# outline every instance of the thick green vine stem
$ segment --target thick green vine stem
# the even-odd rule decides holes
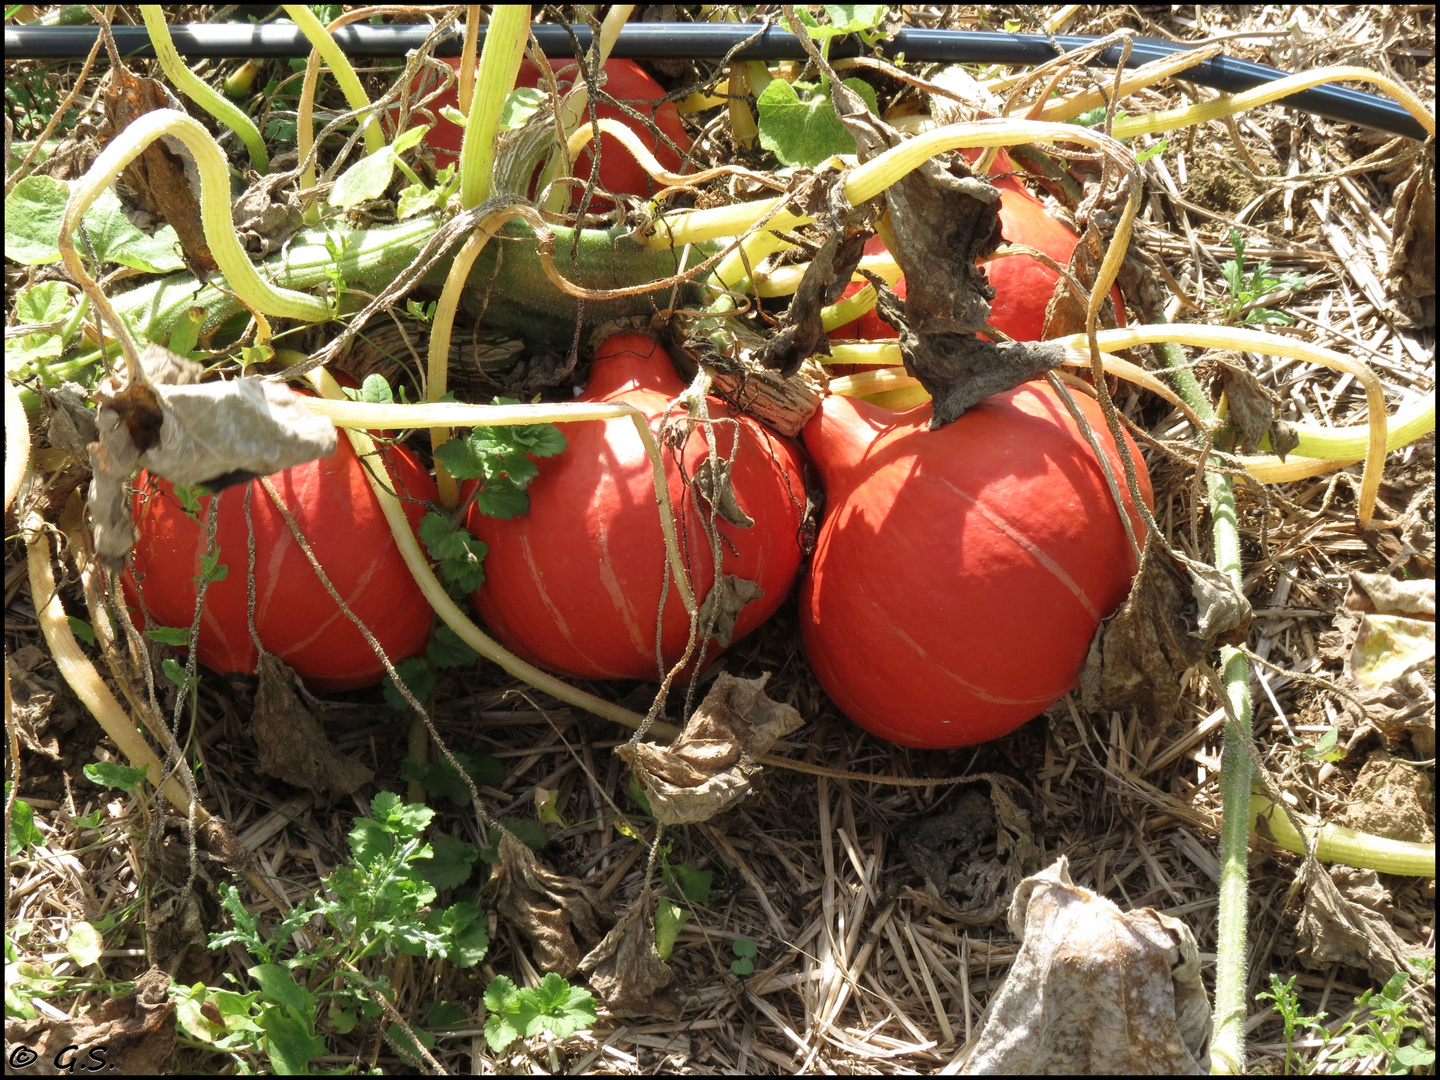
[[[330,68],[350,107],[358,112],[368,109],[370,102],[348,58],[318,18],[304,5],[281,5]],[[374,153],[384,147],[385,139],[378,118],[372,115],[364,124],[364,137],[367,153]]]
[[[493,11],[482,50],[477,79],[473,94],[460,156],[460,203],[467,209],[478,205],[490,197],[494,176],[496,136],[506,95],[514,86],[529,33],[530,8],[526,5],[498,5]]]
[[[160,65],[172,82],[198,105],[237,134],[246,147],[253,169],[262,174],[269,170],[268,152],[259,130],[244,112],[198,77],[184,64],[174,45],[161,7],[157,5],[141,5],[140,10]]]
[[[1216,977],[1211,1050],[1212,1072],[1232,1074],[1243,1072],[1246,1002],[1249,811],[1253,768],[1246,744],[1251,738],[1252,706],[1249,683],[1249,664],[1242,650],[1228,646],[1220,650],[1226,709],[1234,723],[1227,724],[1221,771],[1222,810]],[[1240,546],[1233,487],[1229,477],[1217,469],[1207,470],[1206,481],[1211,515],[1215,566],[1231,578],[1237,590],[1243,589]],[[1214,426],[1216,415],[1177,346],[1167,343],[1155,346],[1171,369],[1175,389],[1204,423]]]
[[[241,245],[233,225],[228,166],[223,151],[200,123],[175,109],[153,110],[137,119],[107,146],[83,177],[73,185],[62,220],[59,246],[67,269],[114,326],[116,335],[125,343],[129,335],[108,301],[94,284],[74,248],[72,237],[84,212],[98,196],[144,149],[163,135],[177,137],[194,157],[200,179],[202,225],[213,256],[225,278],[225,285],[247,305],[263,314],[311,322],[328,320],[333,314],[326,299],[286,289],[277,289],[260,276]]]

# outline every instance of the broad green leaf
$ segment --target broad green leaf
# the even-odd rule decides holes
[[[349,167],[336,181],[329,196],[330,205],[349,210],[363,201],[382,198],[392,179],[395,167],[396,153],[392,147],[387,146],[376,152],[368,155]]]
[[[421,184],[408,186],[401,191],[397,200],[396,211],[398,220],[402,221],[436,208],[439,204],[440,194],[430,187]]]
[[[708,870],[700,870],[685,864],[679,864],[673,868],[683,894],[691,903],[704,904],[709,902],[713,879],[713,872]]]
[[[854,154],[855,142],[836,116],[830,99],[819,96],[802,101],[794,86],[780,79],[774,79],[757,98],[759,113],[758,128],[762,147],[775,153],[782,164],[789,166],[815,166],[837,154]],[[878,109],[874,90],[860,79],[848,79],[845,84],[864,98],[872,111]]]
[[[313,1013],[315,1001],[312,995],[297,983],[289,971],[283,967],[273,964],[260,964],[247,969],[247,973],[257,982],[266,1001],[287,1006],[296,1010],[302,1015],[309,1015]]]
[[[11,855],[44,842],[44,836],[35,824],[33,807],[26,801],[16,798],[11,812],[10,851]],[[12,783],[7,781],[5,785],[5,800],[9,802],[9,793]]]
[[[60,281],[50,281],[22,289],[16,294],[16,317],[19,322],[29,324],[46,324],[62,318],[70,310],[69,295]]]
[[[156,627],[144,632],[144,636],[152,640],[175,647],[184,647],[188,644],[190,628],[174,627]]]
[[[381,375],[373,373],[366,377],[360,389],[359,401],[367,403],[384,404],[392,404],[394,399],[391,388],[387,380]]]
[[[485,1020],[484,1031],[486,1041],[492,1052],[499,1053],[520,1037],[520,1033],[506,1015],[496,1012],[491,1012]]]
[[[545,100],[545,95],[538,88],[520,87],[508,92],[503,106],[500,121],[500,130],[511,130],[523,126],[540,108]]]
[[[437,461],[443,464],[452,477],[458,480],[469,479],[483,479],[486,475],[487,460],[475,451],[472,442],[468,439],[450,439],[435,449],[434,456]]]
[[[458,967],[471,967],[481,962],[487,953],[490,942],[486,928],[486,921],[482,918],[468,923],[461,929],[454,932],[447,958]]]
[[[284,1075],[308,1075],[310,1061],[327,1051],[324,1040],[314,1035],[308,1025],[300,1019],[282,1009],[271,1007],[264,1009],[259,1023],[266,1036],[264,1044],[275,1072]]]
[[[413,866],[416,873],[437,890],[454,889],[465,883],[471,875],[474,863],[479,858],[479,848],[456,837],[440,834],[431,839],[432,857],[414,861]]]
[[[434,690],[435,682],[434,672],[425,658],[421,656],[408,659],[395,666],[396,672],[400,679],[418,701],[423,704]],[[412,707],[396,687],[392,679],[388,675],[383,684],[384,699],[393,709],[402,710]]]
[[[70,956],[80,968],[85,968],[97,963],[104,948],[103,937],[91,923],[82,921],[74,924],[66,941],[65,947]]]
[[[432,1007],[426,1017],[426,1027],[447,1027],[461,1024],[468,1020],[469,1014],[466,1010],[445,1000],[440,1000]]]
[[[145,777],[145,768],[136,769],[113,762],[97,762],[84,766],[83,771],[87,778],[98,785],[118,788],[128,793],[132,792]]]
[[[874,29],[884,18],[889,5],[821,5],[830,20],[830,25],[812,24],[815,20],[801,17],[811,38],[818,40]],[[797,13],[805,9],[797,8]]]
[[[537,786],[534,795],[537,807],[537,814],[541,823],[555,825],[563,829],[569,827],[559,812],[557,804],[559,789],[552,790]]]
[[[73,633],[79,638],[88,644],[95,645],[97,641],[94,630],[88,622],[76,616],[67,616],[67,620]]]
[[[427,649],[427,658],[439,668],[445,669],[475,663],[479,658],[479,654],[458,636],[448,625],[442,623],[436,628],[435,639]]]
[[[690,917],[690,914],[668,899],[662,899],[658,902],[654,922],[656,951],[662,961],[668,960],[672,952],[679,933]]]
[[[43,265],[60,260],[57,240],[70,187],[65,182],[49,177],[32,175],[23,179],[5,199],[4,256],[24,265]],[[157,229],[154,236],[145,235],[126,218],[117,196],[110,189],[102,193],[82,218],[82,225],[101,260],[115,262],[147,272],[161,273],[185,268],[178,254],[178,237],[169,225]],[[83,248],[84,241],[76,236],[77,245]]]
[[[482,514],[498,520],[506,520],[528,513],[529,507],[529,498],[524,492],[518,489],[508,477],[491,477],[484,485],[476,498],[476,505]]]

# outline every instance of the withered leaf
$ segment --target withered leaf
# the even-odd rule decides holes
[[[642,893],[641,899],[581,961],[579,967],[613,1015],[650,1017],[673,1020],[680,1016],[681,1006],[675,995],[660,993],[672,982],[673,972],[659,957],[655,944],[655,932],[649,909],[650,899],[648,893]]]
[[[1208,1072],[1209,1003],[1200,974],[1200,959],[1194,938],[1185,923],[1148,908],[1125,913],[1109,900],[1072,883],[1064,856],[1055,864],[1018,885],[1009,914],[1011,933],[1023,939],[1019,954],[993,1004],[974,1053],[963,1071],[967,1074],[1072,1074],[1093,1075],[1192,1074]]]
[[[541,863],[532,851],[508,831],[501,829],[497,861],[487,887],[491,890],[499,916],[530,940],[536,964],[543,971],[557,973],[567,978],[577,971],[582,955],[575,938],[575,931],[588,943],[600,940],[599,921],[604,912],[604,904],[595,893],[577,880],[560,874]]]
[[[298,787],[338,797],[351,794],[374,778],[374,771],[342,753],[329,741],[319,721],[305,705],[296,690],[298,680],[293,670],[276,657],[261,651],[258,667],[258,683],[252,716],[252,732],[259,751],[259,766],[262,772]]]
[[[1269,436],[1272,450],[1283,461],[1286,455],[1298,445],[1299,439],[1291,425],[1279,418],[1278,398],[1252,374],[1239,358],[1216,353],[1213,358],[1221,368],[1229,409],[1229,418],[1241,434],[1241,449],[1247,453],[1258,453],[1263,438]]]
[[[728,647],[733,639],[734,625],[739,614],[748,603],[763,596],[764,592],[756,582],[728,574],[722,574],[706,596],[699,613],[699,625],[723,647]]]
[[[869,230],[860,226],[861,216],[853,210],[837,214],[832,211],[816,224],[823,232],[823,240],[812,256],[790,305],[756,355],[757,363],[764,368],[778,370],[783,378],[793,377],[804,361],[816,354],[829,355],[829,344],[821,319],[821,307],[838,299],[858,265]]]
[[[174,1049],[176,1025],[174,1005],[168,999],[170,976],[158,968],[152,968],[138,978],[133,992],[125,997],[108,999],[91,1011],[69,1020],[55,1020],[45,1016],[31,1021],[5,1020],[5,1038],[10,1047],[27,1048],[29,1064],[24,1066],[25,1075],[67,1075],[82,1058],[78,1055],[60,1055],[68,1047],[105,1047],[105,1068],[117,1075],[161,1075],[165,1070]],[[12,1052],[8,1060],[13,1067],[17,1062]]]
[[[232,220],[242,244],[250,255],[262,257],[281,250],[287,240],[303,227],[304,221],[298,198],[293,192],[281,192],[281,188],[290,182],[292,174],[272,173],[258,179],[237,199],[232,208]]]
[[[1417,953],[1415,947],[1398,939],[1387,917],[1389,897],[1372,871],[1359,871],[1345,866],[1324,867],[1315,858],[1306,858],[1300,876],[1306,899],[1296,925],[1300,947],[1296,953],[1305,965],[1323,970],[1337,963],[1363,970],[1383,986],[1397,971],[1408,970],[1414,979],[1419,973],[1406,960]]]
[[[1349,802],[1344,811],[1344,824],[1361,832],[1407,842],[1434,844],[1435,838],[1427,810],[1433,809],[1433,794],[1427,773],[1404,759],[1394,757],[1384,749],[1373,750],[1352,785]]]
[[[1370,613],[1403,615],[1434,620],[1435,610],[1436,584],[1434,579],[1400,580],[1385,574],[1354,571],[1350,575],[1350,588],[1344,602],[1347,609]]]
[[[1004,916],[1015,886],[1038,867],[1039,851],[1033,839],[1033,825],[1027,812],[1015,804],[1001,784],[992,779],[990,798],[973,789],[961,797],[952,811],[922,820],[901,836],[902,851],[910,865],[925,878],[925,898],[938,915],[971,926],[989,926]],[[994,857],[980,857],[980,848],[993,839],[997,843]]]
[[[252,378],[196,384],[200,366],[170,353],[160,345],[149,344],[139,358],[148,380],[137,384],[96,390],[98,441],[89,447],[93,472],[89,504],[95,525],[96,553],[108,566],[117,567],[136,539],[123,482],[140,467],[177,484],[220,486],[272,474],[299,463],[334,454],[337,436],[332,422],[308,409],[303,398],[283,384]]]
[[[628,744],[617,749],[647,793],[655,818],[665,825],[703,823],[744,797],[761,768],[757,761],[780,738],[803,725],[803,719],[795,708],[775,702],[762,692],[769,673],[753,680],[738,679],[722,671],[678,739],[668,747],[650,743]]]
[[[723,459],[714,453],[706,455],[691,480],[695,490],[706,503],[710,505],[721,519],[739,528],[751,528],[755,523],[738,504],[731,477],[734,459]]]
[[[204,237],[200,208],[198,171],[191,155],[181,142],[167,135],[149,145],[124,171],[121,177],[143,212],[175,228],[186,264],[202,282],[219,269]],[[106,119],[113,138],[143,114],[159,109],[186,110],[162,82],[140,76],[122,65],[112,69],[112,79],[105,92]]]
[[[1415,158],[1413,171],[1395,191],[1395,221],[1391,259],[1387,275],[1390,293],[1405,321],[1422,328],[1435,326],[1436,312],[1435,262],[1436,258],[1435,145],[1430,141]]]
[[[1089,290],[1094,286],[1103,257],[1098,231],[1093,222],[1086,227],[1085,234],[1073,250],[1068,265],[1069,272],[1086,291],[1087,296],[1080,296],[1071,288],[1063,274],[1057,280],[1045,312],[1042,337],[1047,340],[1085,332]],[[1099,329],[1109,329],[1117,325],[1112,299],[1108,298],[1099,315]]]
[[[1122,709],[1133,705],[1166,726],[1176,718],[1183,674],[1221,644],[1234,644],[1246,639],[1251,615],[1250,605],[1225,575],[1204,564],[1175,555],[1153,535],[1149,537],[1130,595],[1118,613],[1100,625],[1093,639],[1082,678],[1083,699],[1086,709]]]

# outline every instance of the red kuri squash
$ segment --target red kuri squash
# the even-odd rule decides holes
[[[270,478],[339,595],[377,639],[393,662],[408,658],[426,647],[432,611],[402,559],[381,509],[348,438],[341,433],[334,456],[288,468]],[[386,673],[367,641],[324,588],[283,517],[258,480],[249,485],[256,554],[255,629],[265,649],[292,666],[313,691],[340,691],[378,683]],[[187,628],[192,621],[206,542],[205,521],[212,496],[201,497],[199,521],[185,513],[169,482],[141,475],[133,515],[140,535],[122,582],[132,608],[142,601],[154,623]],[[197,658],[218,673],[255,673],[258,656],[247,627],[247,530],[244,506],[246,487],[236,486],[221,491],[217,528],[219,559],[227,574],[207,588],[201,620]],[[383,451],[392,486],[405,499],[436,501],[435,482],[408,451],[395,445]],[[407,501],[406,513],[415,528],[425,508]]]
[[[537,463],[539,472],[528,488],[530,513],[502,522],[471,512],[470,529],[487,544],[486,580],[474,597],[487,626],[516,653],[544,668],[582,678],[658,679],[663,673],[657,654],[657,617],[664,596],[659,645],[665,669],[682,658],[690,623],[673,581],[667,581],[667,565],[649,458],[631,420],[575,423],[566,427],[567,450]],[[755,522],[747,529],[718,520],[723,548],[721,573],[756,583],[764,593],[743,606],[734,621],[733,638],[742,637],[775,611],[792,587],[801,556],[798,536],[806,504],[802,473],[795,447],[713,397],[709,402],[719,454],[735,457],[730,477],[740,509]],[[612,336],[598,351],[583,401],[630,403],[642,411],[657,434],[664,419],[684,414],[669,405],[684,389],[664,349],[644,335],[629,333]],[[712,556],[701,522],[709,509],[686,478],[694,478],[709,454],[703,432],[697,428],[676,448],[661,446],[680,542],[699,599],[704,600],[713,582]]]
[[[827,508],[800,604],[803,644],[820,683],[842,711],[871,732],[905,746],[950,749],[999,737],[1036,715],[1074,687],[1097,624],[1124,600],[1135,568],[1132,549],[1099,465],[1068,412],[1047,385],[1032,382],[991,398],[940,430],[929,432],[930,403],[901,412],[838,396],[829,396],[803,436],[826,486]],[[1081,406],[1123,485],[1123,470],[1097,404],[1078,394]],[[1143,463],[1131,443],[1146,501],[1152,496]]]

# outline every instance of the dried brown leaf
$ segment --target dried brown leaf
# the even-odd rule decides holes
[[[1343,604],[1347,609],[1368,613],[1394,614],[1434,620],[1435,612],[1436,583],[1434,579],[1400,580],[1385,574],[1354,571],[1350,575],[1350,588]]]
[[[648,892],[642,894],[640,902],[622,917],[601,942],[584,957],[579,967],[612,1014],[618,1015],[673,1020],[680,1016],[681,1004],[674,994],[661,993],[673,980],[673,972],[660,958],[655,946],[654,926],[650,914],[650,899]]]
[[[335,453],[336,432],[329,420],[309,410],[302,397],[283,384],[253,378],[198,384],[199,366],[170,353],[161,346],[150,343],[140,357],[147,381],[97,390],[99,440],[90,447],[93,474],[89,502],[95,529],[97,554],[107,565],[118,566],[136,539],[123,483],[137,468],[144,468],[179,485],[203,484],[214,490]]]
[[[1010,908],[1010,931],[1024,942],[980,1034],[978,1046],[964,1071],[969,1074],[1084,1074],[1095,1075],[1192,1074],[1208,1071],[1209,1004],[1200,975],[1200,959],[1193,936],[1185,923],[1148,908],[1125,913],[1110,901],[1072,883],[1063,856],[1053,866],[1019,884]]]
[[[1228,576],[1202,563],[1173,554],[1153,535],[1149,538],[1131,593],[1119,612],[1100,626],[1092,643],[1082,679],[1082,696],[1087,709],[1121,709],[1134,705],[1166,726],[1173,721],[1179,704],[1181,679],[1186,670],[1221,644],[1234,644],[1246,639],[1251,615],[1250,604],[1234,587]]]
[[[262,651],[259,658],[258,681],[252,717],[252,732],[259,751],[259,766],[262,772],[298,787],[339,797],[351,794],[374,778],[373,770],[340,752],[328,739],[319,721],[306,706],[297,692],[298,680],[293,670],[276,657]]]
[[[198,170],[190,153],[178,139],[166,135],[151,144],[126,168],[121,176],[142,212],[175,228],[186,264],[202,282],[219,270],[204,235],[200,208]],[[104,99],[107,124],[113,136],[120,134],[141,115],[159,109],[185,110],[183,106],[162,82],[137,75],[122,65],[114,69]]]
[[[1286,455],[1298,445],[1299,439],[1289,424],[1279,418],[1279,397],[1263,385],[1239,359],[1218,353],[1211,356],[1221,368],[1229,409],[1229,418],[1241,434],[1241,449],[1246,453],[1259,453],[1262,441],[1268,436],[1274,453],[1283,461]]]
[[[776,740],[800,727],[804,721],[794,708],[773,701],[763,691],[769,673],[753,680],[738,679],[723,671],[676,741],[667,747],[649,743],[628,744],[617,749],[645,790],[656,818],[665,825],[705,822],[746,795],[761,766],[754,760],[768,751]]]
[[[1435,192],[1435,147],[1432,140],[1416,158],[1414,171],[1395,192],[1395,220],[1391,258],[1388,275],[1391,293],[1403,317],[1417,327],[1434,327],[1436,314],[1436,290],[1435,271],[1436,249]]]
[[[1362,871],[1340,865],[1327,869],[1315,859],[1307,858],[1300,874],[1306,897],[1297,923],[1298,957],[1308,966],[1321,970],[1337,963],[1364,970],[1382,985],[1401,969],[1418,975],[1406,959],[1419,953],[1417,947],[1399,940],[1387,916],[1391,901],[1373,871]]]
[[[599,921],[604,911],[604,904],[595,893],[576,879],[559,874],[543,864],[527,846],[505,830],[501,830],[498,851],[499,858],[489,882],[499,916],[530,940],[537,966],[544,971],[557,973],[567,978],[577,971],[582,954],[574,936],[576,931],[586,943],[600,940]]]
[[[706,596],[699,611],[699,622],[722,647],[728,647],[733,639],[734,625],[739,614],[748,603],[763,596],[764,592],[756,582],[728,574],[722,574]]]
[[[1432,789],[1427,773],[1403,759],[1393,757],[1385,750],[1374,750],[1362,767],[1351,788],[1351,799],[1344,812],[1345,824],[1359,831],[1392,839],[1421,843],[1434,843],[1435,835],[1431,823],[1434,810]]]

